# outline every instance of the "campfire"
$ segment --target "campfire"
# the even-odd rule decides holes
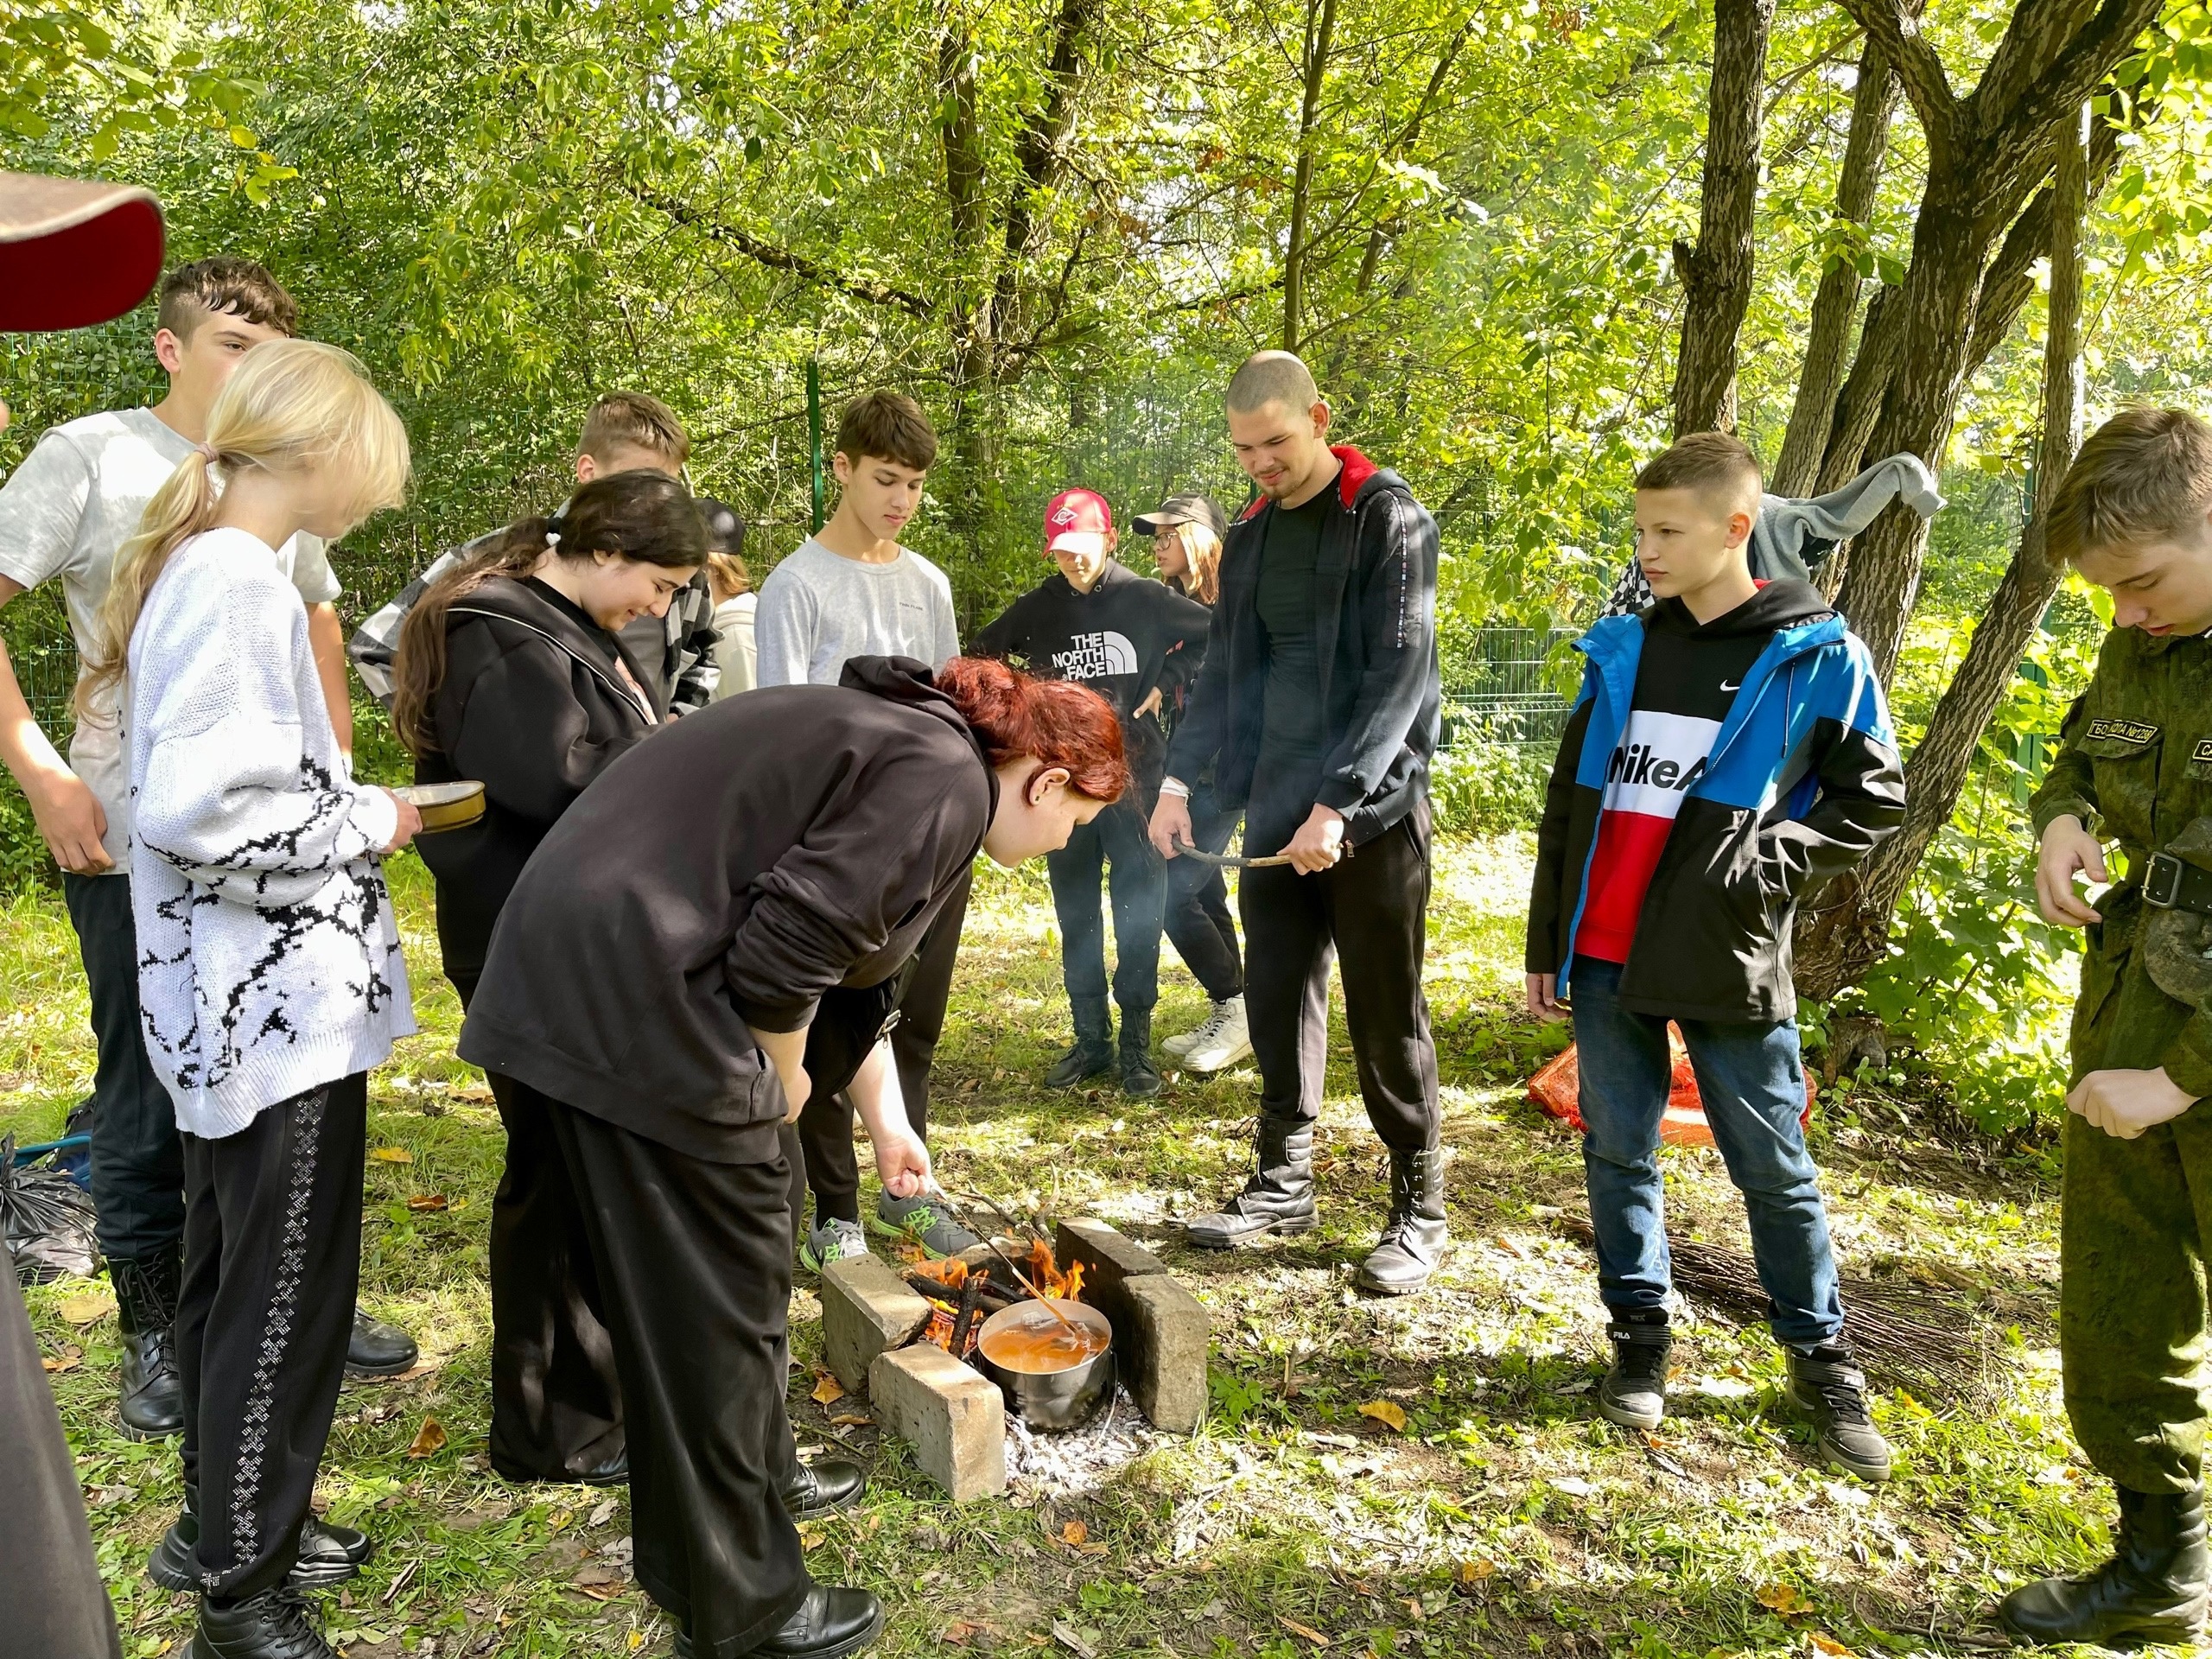
[[[1015,1281],[1001,1285],[994,1281],[994,1264],[988,1261],[974,1269],[962,1258],[929,1259],[913,1246],[903,1276],[931,1303],[931,1318],[917,1339],[930,1342],[965,1361],[974,1354],[982,1324],[989,1315],[1031,1298],[1029,1290]],[[1014,1260],[1031,1284],[1054,1300],[1081,1301],[1084,1279],[1083,1263],[1074,1262],[1063,1273],[1044,1239],[1032,1239],[1027,1260]]]

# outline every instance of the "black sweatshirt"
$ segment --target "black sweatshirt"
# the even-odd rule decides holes
[[[785,1098],[747,1027],[783,1033],[809,1026],[825,992],[880,985],[904,964],[977,852],[996,804],[996,781],[968,726],[923,665],[904,658],[855,658],[838,687],[776,686],[721,702],[664,729],[610,766],[546,837],[508,900],[458,1046],[462,1058],[690,1156],[729,1164],[775,1160]]]
[[[480,975],[499,912],[538,842],[600,772],[656,727],[652,712],[620,675],[624,647],[577,606],[541,582],[497,575],[457,601],[447,619],[448,670],[429,711],[436,751],[418,760],[415,777],[420,784],[473,778],[486,785],[485,816],[472,826],[423,836],[415,844],[436,879],[437,929],[446,971],[459,982]]]
[[[1166,741],[1164,728],[1155,715],[1135,721],[1131,712],[1157,688],[1175,696],[1179,681],[1195,673],[1211,620],[1207,607],[1109,559],[1097,583],[1080,593],[1058,571],[1019,599],[970,642],[975,655],[1014,659],[1039,676],[1078,682],[1107,698],[1122,721],[1129,764],[1143,800],[1133,804],[1147,810],[1164,770]]]

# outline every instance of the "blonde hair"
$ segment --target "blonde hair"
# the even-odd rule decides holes
[[[127,670],[127,652],[148,595],[178,545],[216,524],[221,498],[216,474],[257,466],[276,473],[342,467],[355,482],[349,517],[353,524],[403,500],[410,466],[405,427],[371,383],[359,359],[338,347],[308,340],[286,340],[265,343],[248,353],[211,408],[206,442],[184,460],[149,503],[137,533],[123,544],[95,624],[96,645],[75,692],[78,712],[97,707],[98,694],[119,683]]]
[[[2046,554],[2054,564],[2070,564],[2094,552],[2127,553],[2159,542],[2188,540],[2203,523],[2207,507],[2212,505],[2212,427],[2184,410],[2139,406],[2117,414],[2085,441],[2052,497],[2047,517]]]
[[[1217,602],[1219,594],[1219,564],[1224,548],[1223,540],[1208,523],[1186,520],[1177,526],[1179,538],[1189,570],[1187,591],[1199,601],[1210,607]]]

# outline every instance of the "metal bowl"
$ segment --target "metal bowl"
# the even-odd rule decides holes
[[[480,820],[485,811],[485,785],[478,780],[458,780],[449,782],[405,785],[394,789],[393,793],[416,808],[421,817],[423,833],[429,833],[463,827]]]
[[[1049,1370],[1016,1369],[993,1357],[994,1346],[1004,1349],[1008,1337],[1034,1337],[1059,1325],[1043,1303],[1034,1300],[1018,1302],[991,1316],[982,1327],[975,1353],[985,1374],[999,1385],[1007,1404],[1033,1430],[1070,1431],[1087,1426],[1111,1395],[1116,1378],[1111,1325],[1101,1311],[1075,1301],[1055,1298],[1052,1305],[1092,1335],[1099,1344],[1096,1352],[1064,1366]]]

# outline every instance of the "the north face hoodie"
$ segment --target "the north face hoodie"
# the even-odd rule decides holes
[[[1620,1002],[1635,1012],[1719,1021],[1776,1022],[1795,1015],[1789,939],[1796,904],[1807,889],[1853,867],[1903,821],[1904,783],[1884,700],[1865,647],[1809,583],[1772,582],[1729,614],[1700,626],[1678,601],[1599,620],[1578,644],[1589,663],[1548,787],[1529,912],[1526,970],[1556,974],[1564,995],[1580,958],[1621,962]]]

